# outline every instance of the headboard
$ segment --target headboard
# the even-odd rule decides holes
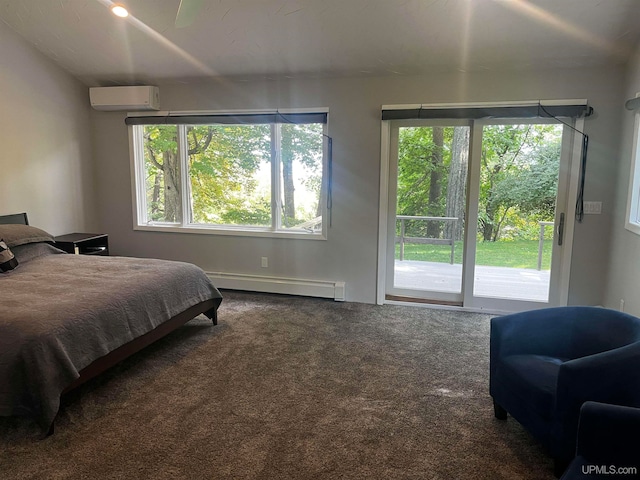
[[[0,224],[18,224],[29,225],[26,211],[25,213],[6,215],[0,216]]]

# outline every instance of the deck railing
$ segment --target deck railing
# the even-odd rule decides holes
[[[537,266],[537,270],[541,270],[542,266],[543,247],[544,243],[544,230],[546,226],[550,226],[554,225],[554,222],[539,221],[540,230],[539,233],[538,257]]]
[[[396,237],[396,243],[400,243],[400,256],[399,260],[404,260],[404,249],[405,243],[429,244],[436,245],[450,245],[450,264],[454,264],[455,246],[455,239],[447,238],[412,237],[406,236],[405,221],[410,220],[436,221],[453,222],[460,220],[456,217],[411,216],[405,215],[398,215],[395,220],[400,221],[400,235]],[[546,227],[554,225],[554,222],[539,221],[539,236],[537,270],[542,270],[544,238],[544,231]]]
[[[396,215],[396,221],[400,220],[400,236],[396,238],[396,242],[400,244],[400,260],[404,260],[404,247],[405,243],[412,243],[438,245],[450,245],[450,264],[454,264],[455,244],[455,240],[451,238],[439,238],[417,237],[407,237],[405,234],[405,221],[410,220],[435,221],[454,222],[459,221],[458,217],[444,217],[422,216],[418,216]]]

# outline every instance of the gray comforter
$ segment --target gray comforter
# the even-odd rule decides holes
[[[60,254],[59,250],[39,242],[14,248],[14,252],[20,263],[17,269],[0,276],[0,415],[27,415],[35,417],[45,429],[51,425],[58,411],[61,392],[79,376],[78,372],[98,358],[153,329],[168,319],[201,302],[211,299],[221,300],[221,296],[201,269],[191,264],[161,260]]]

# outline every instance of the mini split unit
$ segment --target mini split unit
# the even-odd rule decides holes
[[[118,86],[116,87],[95,87],[89,89],[90,99],[91,106],[96,110],[111,111],[159,110],[159,87],[151,86]]]

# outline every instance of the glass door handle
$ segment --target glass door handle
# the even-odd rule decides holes
[[[558,245],[562,247],[563,241],[564,228],[565,218],[565,214],[561,212],[557,230],[558,240]]]

